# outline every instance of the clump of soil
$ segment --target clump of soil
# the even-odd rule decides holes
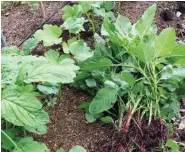
[[[100,143],[100,145],[103,145],[99,151],[104,152],[130,152],[131,148],[132,150],[133,148],[134,152],[155,152],[162,142],[163,141],[167,140],[168,135],[168,131],[166,126],[158,120],[153,120],[150,125],[149,127],[148,125],[148,121],[147,119],[143,119],[142,122],[136,121],[138,120],[133,120],[132,122],[128,133],[123,132],[123,131],[115,133],[110,141],[104,141],[104,143]]]

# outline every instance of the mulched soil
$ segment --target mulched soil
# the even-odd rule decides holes
[[[109,127],[103,127],[101,124],[97,123],[90,124],[86,122],[84,115],[84,112],[79,109],[79,105],[81,102],[85,102],[90,101],[90,97],[85,93],[81,91],[75,89],[67,86],[63,88],[62,92],[62,97],[59,103],[53,108],[49,110],[48,110],[50,117],[50,121],[48,124],[48,133],[44,135],[38,136],[39,135],[34,135],[35,137],[41,141],[46,143],[50,149],[54,152],[59,148],[63,148],[67,150],[68,150],[73,146],[77,145],[81,145],[85,148],[90,152],[97,152],[96,149],[99,143],[100,142],[101,142],[105,139],[110,139],[114,131],[111,126]]]
[[[115,130],[112,126],[104,126],[99,123],[90,124],[85,121],[84,112],[78,109],[78,107],[81,101],[90,101],[90,97],[84,92],[80,91],[66,85],[62,91],[63,93],[62,98],[54,108],[48,110],[50,117],[50,121],[48,124],[48,133],[45,135],[33,135],[36,139],[46,143],[49,148],[54,152],[61,147],[67,150],[76,145],[81,145],[89,151],[87,152],[127,152],[132,144],[136,148],[135,152],[153,152],[161,144],[160,139],[166,139],[168,133],[165,126],[158,121],[153,121],[150,127],[147,126],[147,120],[144,120],[141,124],[137,121],[137,126],[133,120],[129,132],[126,134],[122,132],[118,133]],[[14,7],[10,10],[3,11],[1,16],[2,22],[2,30],[7,39],[7,45],[18,45],[32,32],[42,24],[43,20],[40,9],[33,10],[33,8],[25,5],[21,5]],[[159,27],[159,31],[167,27],[171,26],[175,28],[177,33],[178,39],[185,41],[185,32],[180,25],[185,24],[185,15],[183,11],[181,16],[179,18],[175,17],[171,17],[168,13],[167,18],[172,18],[166,22],[166,10],[169,10],[173,14],[183,5],[176,2],[157,2],[157,15],[155,18],[155,22]],[[155,2],[138,2],[121,2],[120,14],[127,16],[134,23],[149,6]],[[58,24],[62,23],[61,18],[61,12],[60,8],[64,6],[66,2],[43,2],[46,10],[46,16],[49,17],[58,9],[60,10],[47,22],[53,24]],[[41,55],[47,50],[41,44],[34,53]]]

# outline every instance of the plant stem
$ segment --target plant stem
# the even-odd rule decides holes
[[[95,26],[91,18],[90,17],[90,16],[87,12],[86,15],[88,19],[92,26],[93,35],[96,31],[95,30]]]
[[[11,138],[7,133],[2,130],[1,131],[4,136],[6,136],[6,138],[15,146],[13,147],[17,147],[17,145]]]
[[[119,120],[118,131],[121,131],[122,126],[123,122],[123,105],[122,100],[119,100],[119,104],[118,102],[119,106]]]

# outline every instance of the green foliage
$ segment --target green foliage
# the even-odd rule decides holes
[[[65,30],[69,30],[70,33],[77,34],[80,32],[85,30],[83,26],[86,21],[85,18],[82,17],[80,18],[69,17],[71,18],[67,18],[63,24],[62,27],[64,27]]]
[[[111,108],[115,108],[118,104],[119,114],[119,121],[122,121],[123,116],[126,111],[130,111],[128,117],[132,117],[135,112],[139,111],[141,119],[145,113],[149,118],[149,125],[153,116],[165,119],[166,121],[170,121],[174,117],[179,117],[179,100],[175,92],[179,87],[185,78],[184,61],[185,54],[184,43],[180,42],[176,42],[175,32],[173,28],[164,29],[158,36],[157,33],[156,26],[152,23],[155,15],[156,7],[156,3],[146,10],[142,17],[134,24],[131,23],[128,18],[120,15],[119,14],[115,22],[108,18],[108,16],[104,17],[104,20],[101,31],[101,35],[96,34],[94,35],[96,46],[95,51],[93,56],[83,61],[78,62],[81,72],[75,80],[75,85],[91,93],[95,96],[92,100],[86,113],[86,119],[93,123],[97,118],[93,115],[105,112],[110,113]],[[103,120],[104,115],[103,115],[97,119]],[[130,124],[129,119],[125,125]]]
[[[36,87],[40,91],[45,94],[57,94],[59,90],[61,84],[74,82],[74,78],[76,77],[76,73],[79,69],[79,67],[75,65],[75,61],[65,54],[61,55],[56,51],[52,50],[47,51],[43,56],[33,56],[29,55],[33,49],[37,46],[38,42],[35,38],[31,38],[24,43],[24,47],[22,51],[15,47],[5,48],[3,49],[2,56],[2,102],[1,104],[2,120],[4,120],[6,124],[11,124],[10,128],[6,128],[2,133],[3,148],[11,151],[20,152],[33,151],[44,152],[49,151],[47,147],[43,144],[35,141],[29,137],[22,138],[18,137],[17,138],[18,134],[14,134],[12,131],[13,128],[19,126],[28,131],[40,134],[45,134],[47,131],[47,124],[49,120],[48,114],[44,111],[43,106],[39,100],[38,101],[39,92],[36,91]],[[45,26],[43,32],[42,30],[39,36],[39,31],[34,34],[42,39],[45,42],[43,43],[51,45],[57,42],[55,41],[49,42],[51,38],[42,37],[48,34],[53,38],[57,36],[58,33],[57,26]],[[50,31],[46,30],[50,29]]]
[[[43,26],[43,30],[37,30],[34,35],[34,38],[39,41],[43,41],[44,46],[51,46],[55,44],[59,44],[63,41],[62,40],[60,37],[62,33],[62,31],[61,27],[59,27],[55,25],[49,25],[47,24]]]
[[[40,134],[44,134],[48,131],[46,125],[49,119],[48,114],[44,111],[43,106],[38,99],[40,93],[48,95],[58,94],[62,84],[73,83],[73,86],[80,88],[90,93],[93,97],[92,102],[81,103],[80,108],[84,110],[87,121],[91,123],[99,120],[103,123],[114,123],[119,129],[124,128],[127,132],[132,117],[136,116],[142,119],[144,115],[148,116],[150,125],[153,117],[161,118],[169,122],[175,117],[179,117],[180,106],[179,102],[179,98],[185,95],[178,89],[184,90],[185,72],[185,44],[182,42],[176,42],[176,36],[174,28],[163,29],[158,35],[156,25],[153,24],[156,8],[156,4],[149,7],[135,24],[131,23],[128,18],[123,16],[114,14],[111,10],[114,10],[114,2],[79,2],[79,4],[63,7],[63,17],[64,23],[60,26],[44,24],[43,30],[36,31],[33,38],[28,39],[24,44],[24,48],[21,52],[17,47],[3,48],[2,53],[2,120],[11,125],[11,127],[2,130],[2,147],[7,150],[16,152],[33,151],[49,151],[45,145],[35,141],[31,137],[20,138],[14,132],[17,126],[31,132]],[[42,56],[31,56],[31,52],[41,40],[45,46],[50,48],[54,45],[61,46],[63,50],[61,54],[55,50],[49,50]],[[94,42],[90,48],[80,35],[82,31],[85,31],[84,24],[92,24],[88,30],[92,29]],[[173,151],[180,151],[178,143],[170,140],[165,145]],[[69,31],[69,40],[62,42],[61,35],[64,29]],[[75,146],[69,152],[85,152],[86,150],[80,146]],[[122,121],[125,114],[127,117],[124,127]],[[56,152],[64,152],[64,149],[60,149]],[[51,100],[55,104],[55,99]]]
[[[89,107],[89,112],[93,114],[97,114],[110,109],[116,101],[117,100],[117,96],[116,96],[118,92],[118,90],[116,89],[105,87],[107,88],[103,88],[98,91],[96,96],[95,97],[92,101]]]
[[[23,138],[18,141],[17,146],[13,151],[14,152],[31,152],[35,151],[40,152],[50,152],[50,150],[42,143],[34,141],[32,137],[25,137],[27,138]]]

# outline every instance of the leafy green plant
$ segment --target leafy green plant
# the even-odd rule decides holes
[[[40,152],[49,151],[45,145],[41,143],[35,141],[30,137],[21,138],[11,131],[15,127],[22,127],[23,132],[27,131],[41,134],[45,134],[47,131],[46,125],[49,120],[49,115],[45,112],[41,103],[38,99],[39,93],[36,88],[37,88],[45,94],[50,93],[57,93],[58,90],[51,89],[51,85],[53,84],[53,87],[60,86],[60,84],[71,83],[75,77],[76,73],[79,68],[72,59],[65,55],[60,55],[57,51],[51,50],[47,51],[43,56],[33,56],[29,55],[34,47],[35,48],[38,43],[35,39],[31,38],[24,43],[24,48],[22,52],[17,48],[13,47],[7,48],[2,49],[2,95],[1,110],[2,114],[1,116],[5,126],[1,131],[3,138],[2,140],[4,149],[17,152],[22,151],[38,151]],[[45,89],[43,85],[36,85],[33,83],[41,83],[45,85]],[[50,84],[50,91],[46,85],[46,84]]]
[[[185,44],[181,42],[176,42],[175,31],[172,27],[165,29],[157,36],[157,29],[156,25],[152,23],[155,15],[156,5],[154,4],[146,10],[142,17],[134,24],[132,25],[128,18],[118,15],[116,21],[114,22],[107,17],[105,17],[101,31],[102,37],[96,33],[95,37],[96,47],[93,57],[79,63],[81,70],[75,79],[75,86],[79,87],[85,90],[89,89],[91,93],[96,94],[89,106],[88,111],[91,115],[99,115],[103,112],[105,116],[108,112],[114,119],[119,119],[118,128],[122,129],[122,118],[125,113],[127,113],[127,119],[123,127],[126,132],[128,131],[131,120],[136,113],[142,119],[144,115],[149,116],[149,125],[153,117],[157,117],[165,120],[170,121],[172,117],[179,117],[179,100],[175,91],[183,81],[185,77],[185,68],[184,64],[185,50]],[[86,83],[89,79],[93,80],[94,87],[89,87],[88,83]],[[114,113],[118,113],[119,118],[115,117]],[[116,107],[118,105],[118,112],[114,112]],[[101,38],[104,36],[105,39]]]
[[[84,31],[84,23],[88,22],[87,21],[91,24],[93,33],[97,32],[96,31],[96,29],[94,21],[94,16],[95,16],[103,18],[106,16],[111,17],[109,18],[115,19],[114,14],[114,13],[110,11],[112,10],[114,6],[114,2],[79,2],[79,4],[78,5],[68,6],[68,5],[63,8],[63,14],[62,19],[63,17],[64,22],[62,26],[65,30],[69,30],[69,32],[75,34],[79,34],[79,32]],[[85,18],[86,16],[87,20]]]

